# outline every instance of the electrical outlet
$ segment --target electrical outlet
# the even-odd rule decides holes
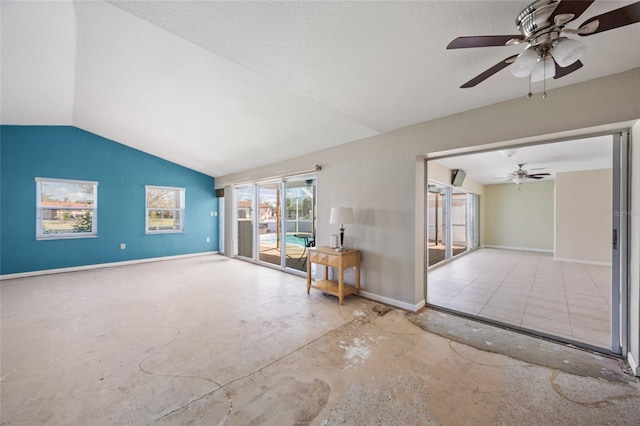
[[[211,240],[210,237],[206,237],[206,242],[209,243],[210,243]]]
[[[127,249],[126,248],[126,244],[125,243],[121,243],[120,245],[120,249],[123,250]]]
[[[218,216],[218,212],[216,211],[210,211],[210,215],[211,217],[215,217]]]

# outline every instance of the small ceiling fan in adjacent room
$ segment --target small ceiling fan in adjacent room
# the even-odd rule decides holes
[[[517,164],[518,168],[519,169],[502,178],[494,178],[497,179],[501,179],[506,181],[510,181],[519,185],[528,179],[538,180],[542,179],[546,176],[550,176],[550,173],[530,173],[526,170],[521,169],[526,164]],[[531,169],[534,170],[541,170],[545,168],[539,168],[537,169]]]
[[[529,77],[530,81],[543,81],[549,78],[558,79],[580,69],[584,64],[579,60],[586,48],[582,43],[566,36],[571,35],[587,36],[640,22],[640,1],[590,18],[576,29],[568,28],[568,24],[581,16],[595,0],[537,0],[531,4],[517,16],[515,23],[521,34],[507,35],[467,36],[455,38],[446,48],[451,49],[497,46],[524,45],[524,49],[520,54],[508,57],[462,85],[461,89],[473,87],[505,68],[511,65],[511,74],[517,77]]]

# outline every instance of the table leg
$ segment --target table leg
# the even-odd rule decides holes
[[[339,304],[341,305],[343,304],[344,294],[344,269],[341,265],[339,268],[339,284],[338,282]]]
[[[308,262],[307,265],[307,294],[310,294],[311,282],[312,279],[311,274],[311,262]]]

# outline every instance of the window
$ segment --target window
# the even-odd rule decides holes
[[[37,211],[36,238],[42,239],[97,237],[97,182],[41,178],[36,178],[37,197],[36,204]]]
[[[181,188],[146,186],[146,233],[150,234],[157,233],[169,233],[184,232],[185,189]]]

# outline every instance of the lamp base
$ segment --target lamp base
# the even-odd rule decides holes
[[[339,246],[337,250],[338,251],[340,252],[345,251],[344,244],[344,228],[342,224],[340,230],[340,242]]]

